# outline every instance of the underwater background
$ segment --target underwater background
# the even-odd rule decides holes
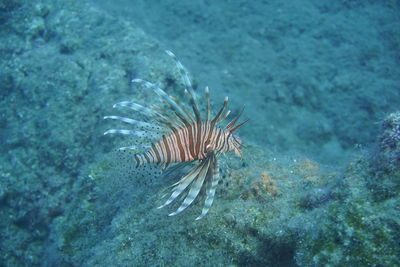
[[[361,266],[399,266],[400,238],[400,1],[315,0],[283,1],[143,1],[126,0],[102,1],[47,0],[39,1],[1,0],[0,5],[0,231],[0,266]],[[167,49],[173,51],[190,72],[196,92],[201,95],[205,86],[209,86],[215,111],[222,103],[224,97],[229,96],[231,110],[235,114],[245,105],[244,117],[252,120],[238,131],[244,143],[243,160],[230,153],[220,157],[223,178],[216,192],[216,198],[208,215],[198,222],[194,220],[201,210],[202,203],[197,203],[181,214],[168,218],[168,210],[158,210],[163,189],[178,180],[177,174],[170,173],[163,178],[140,172],[115,154],[115,149],[126,143],[127,139],[102,135],[111,126],[102,117],[113,112],[113,104],[125,100],[156,104],[158,99],[130,81],[137,77],[156,83],[168,93],[184,101],[184,84],[174,61],[165,53]]]

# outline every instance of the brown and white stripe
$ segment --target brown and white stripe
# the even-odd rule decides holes
[[[159,141],[153,144],[150,150],[142,154],[136,154],[135,157],[137,167],[147,163],[152,163],[161,164],[167,166],[171,163],[184,162],[203,159],[207,157],[207,152],[214,150],[219,153],[223,153],[230,150],[228,139],[231,135],[229,130],[218,128],[220,127],[212,127],[210,123],[202,123],[199,125],[193,125],[173,131],[171,135],[165,136]]]
[[[221,126],[221,122],[230,115],[230,110],[226,111],[228,100],[226,96],[222,107],[212,120],[209,88],[206,86],[205,93],[207,103],[206,107],[207,113],[204,119],[201,118],[195,95],[192,88],[188,73],[172,52],[167,51],[168,55],[173,57],[187,87],[185,92],[189,99],[191,111],[187,107],[152,83],[139,79],[134,79],[133,82],[141,84],[145,87],[154,91],[161,99],[163,105],[147,108],[139,104],[126,101],[115,104],[114,107],[127,107],[148,117],[158,123],[155,124],[118,116],[105,116],[104,119],[112,119],[121,121],[139,129],[135,130],[113,129],[108,130],[103,134],[114,134],[112,133],[131,135],[137,138],[154,139],[157,134],[163,133],[161,137],[147,145],[150,148],[142,153],[133,154],[136,162],[136,167],[146,164],[158,164],[166,168],[170,163],[188,162],[198,160],[199,164],[194,167],[179,181],[173,185],[171,196],[160,208],[167,206],[186,190],[188,192],[180,207],[174,212],[168,215],[172,216],[178,214],[188,207],[200,193],[201,189],[206,186],[205,203],[201,214],[197,219],[204,217],[212,205],[216,187],[220,178],[217,156],[221,153],[232,151],[241,156],[240,148],[242,144],[240,138],[233,133],[248,121],[235,125],[244,110],[242,109],[237,116],[224,126]],[[119,149],[137,149],[144,146],[140,144]]]

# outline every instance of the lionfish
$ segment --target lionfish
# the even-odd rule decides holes
[[[171,51],[165,52],[173,58],[182,77],[185,87],[185,94],[188,98],[192,111],[177,99],[169,95],[163,90],[152,83],[137,78],[131,81],[142,84],[147,88],[152,89],[161,99],[163,105],[155,106],[148,108],[136,103],[125,101],[114,104],[114,108],[120,107],[127,108],[140,113],[152,122],[141,121],[119,116],[107,116],[103,118],[117,120],[131,125],[136,130],[116,129],[107,130],[103,135],[115,134],[131,135],[138,138],[145,138],[157,136],[152,133],[162,133],[159,139],[148,145],[146,150],[142,153],[132,155],[137,167],[146,164],[159,164],[165,169],[170,163],[199,162],[188,173],[172,186],[172,193],[165,203],[157,208],[162,208],[170,204],[178,197],[186,193],[185,197],[180,206],[175,212],[169,214],[169,216],[177,215],[191,205],[202,189],[205,193],[204,205],[201,213],[195,220],[203,218],[208,212],[212,204],[220,177],[218,159],[218,155],[230,151],[234,151],[236,155],[241,156],[242,141],[235,133],[246,121],[236,124],[243,111],[242,108],[237,116],[224,126],[220,124],[229,116],[230,110],[226,111],[229,97],[225,97],[223,104],[215,117],[211,118],[210,92],[208,87],[205,88],[206,106],[206,117],[202,119],[190,78],[186,69]],[[136,150],[144,147],[134,145],[120,148],[120,150],[131,149]]]

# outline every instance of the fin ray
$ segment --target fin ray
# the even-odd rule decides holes
[[[194,200],[198,195],[203,185],[203,184],[208,172],[209,172],[210,160],[208,159],[203,163],[199,172],[195,179],[196,179],[191,186],[191,187],[186,197],[180,207],[174,212],[169,214],[168,216],[173,216],[178,214],[187,208]]]
[[[173,192],[169,198],[164,204],[157,208],[160,209],[168,205],[178,197],[190,184],[197,176],[200,171],[201,167],[201,165],[197,165],[199,166],[194,167],[187,175],[182,178],[179,182],[175,183],[177,185],[176,186],[173,190]]]
[[[141,121],[136,120],[129,118],[117,116],[104,116],[103,119],[109,119],[118,120],[129,124],[134,126],[139,127],[145,128],[151,130],[158,130],[158,131],[162,130],[162,128],[156,125],[149,123]]]
[[[212,169],[212,175],[211,184],[209,190],[207,190],[207,193],[202,212],[195,220],[199,220],[203,218],[208,212],[212,205],[215,195],[216,188],[218,185],[220,178],[219,169],[219,165],[216,157],[214,155],[214,159],[212,163],[213,164]]]

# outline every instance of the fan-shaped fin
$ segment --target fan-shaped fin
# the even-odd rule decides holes
[[[188,93],[189,99],[191,105],[196,118],[196,122],[201,122],[201,118],[197,103],[195,94],[193,90],[191,80],[190,80],[188,72],[181,62],[178,60],[174,53],[166,49],[166,53],[173,58],[180,73],[183,79],[184,83],[186,87],[186,92]]]
[[[144,138],[153,137],[154,134],[150,132],[144,131],[139,131],[120,129],[111,129],[104,132],[104,135],[111,134],[120,134],[129,135],[133,135],[136,137],[140,137]]]
[[[154,92],[162,99],[168,103],[177,116],[185,125],[189,125],[191,120],[191,118],[187,116],[180,105],[163,90],[155,85],[155,84],[149,82],[141,79],[135,79],[131,81],[133,82],[142,83],[147,87],[153,89]]]
[[[199,165],[195,166],[191,171],[178,182],[173,185],[177,185],[176,186],[173,191],[173,192],[170,197],[164,204],[157,208],[159,209],[164,207],[168,205],[174,200],[189,186],[192,181],[196,178],[200,171],[202,166],[200,163]]]
[[[132,125],[136,127],[139,127],[144,128],[148,130],[155,130],[159,131],[163,129],[162,128],[156,125],[149,123],[132,119],[124,117],[116,116],[105,116],[104,119],[112,119],[121,121]]]
[[[205,179],[209,171],[210,161],[210,159],[208,159],[203,162],[200,170],[197,176],[195,181],[193,182],[189,191],[186,197],[180,207],[174,212],[170,214],[169,215],[169,216],[173,216],[178,214],[187,208],[194,200],[198,195],[203,185]]]
[[[123,101],[113,105],[113,108],[122,107],[127,107],[144,115],[148,117],[159,117],[159,116],[163,117],[162,115],[158,113],[151,109],[145,107],[139,104],[133,102],[127,101]]]
[[[202,213],[195,219],[198,220],[204,217],[208,212],[212,205],[214,199],[216,188],[219,182],[220,178],[219,171],[219,167],[217,159],[214,154],[214,159],[212,162],[213,165],[211,166],[212,170],[212,177],[210,187],[207,191],[203,209],[202,208]]]

